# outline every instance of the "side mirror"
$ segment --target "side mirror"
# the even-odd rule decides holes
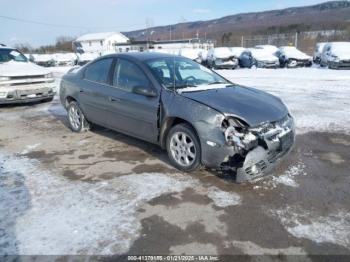
[[[148,97],[156,97],[157,95],[155,91],[151,88],[149,87],[139,86],[135,86],[133,89],[133,91],[134,93]]]

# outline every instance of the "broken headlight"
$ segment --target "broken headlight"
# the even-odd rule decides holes
[[[223,123],[225,139],[228,145],[234,146],[240,149],[243,149],[248,150],[258,145],[258,137],[252,133],[246,128],[243,125],[239,120],[234,119],[230,119],[228,120],[224,120],[227,121]]]

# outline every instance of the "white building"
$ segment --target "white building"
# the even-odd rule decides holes
[[[122,52],[139,51],[141,52],[149,49],[160,50],[160,49],[164,50],[168,50],[191,49],[201,49],[208,50],[214,47],[214,42],[210,40],[196,39],[182,39],[180,40],[175,40],[153,41],[135,41],[124,43],[120,43],[115,45],[115,52]]]
[[[128,42],[129,38],[118,32],[105,32],[103,33],[98,33],[86,34],[81,36],[74,41],[74,46],[77,52],[92,53],[97,53],[101,55],[107,52],[113,52],[115,49],[115,45]]]

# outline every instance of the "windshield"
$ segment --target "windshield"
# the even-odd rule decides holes
[[[14,49],[0,48],[0,63],[8,62],[12,60],[12,61],[21,62],[26,62],[28,61],[26,57],[21,53],[18,51]]]
[[[189,59],[182,58],[178,57],[165,57],[157,59],[153,59],[146,62],[153,74],[158,80],[165,88],[174,89],[179,89],[189,87],[197,87],[205,85],[224,84],[230,84],[227,80],[203,66]]]

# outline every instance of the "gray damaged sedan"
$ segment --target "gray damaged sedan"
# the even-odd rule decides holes
[[[68,118],[71,129],[77,133],[88,129],[92,123],[106,127],[158,145],[167,150],[170,161],[178,170],[190,172],[197,169],[202,165],[212,168],[220,168],[234,171],[237,182],[247,181],[268,174],[278,161],[289,152],[294,142],[294,122],[286,107],[280,99],[267,93],[252,88],[240,86],[229,81],[212,71],[186,58],[158,53],[130,53],[109,55],[97,59],[77,70],[73,70],[64,76],[61,83],[60,94],[61,102],[68,112]]]

